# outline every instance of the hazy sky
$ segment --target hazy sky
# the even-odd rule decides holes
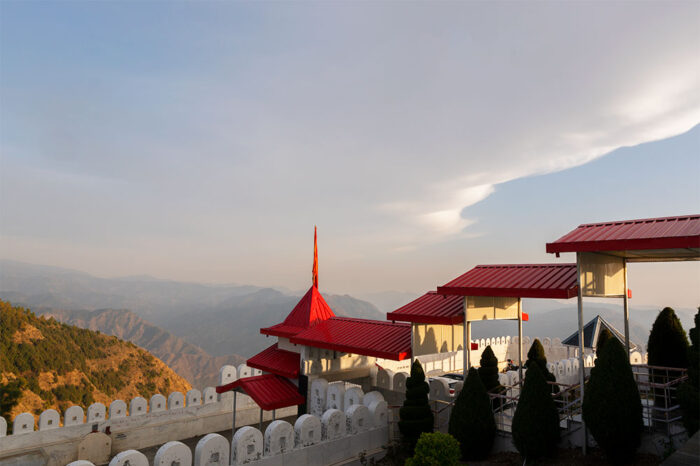
[[[287,286],[297,290],[310,285],[313,225],[319,225],[320,288],[337,293],[431,289],[478,263],[554,261],[543,246],[583,222],[700,213],[700,129],[691,130],[700,120],[700,2],[691,2],[331,3],[137,2],[0,2],[0,257],[78,269],[105,276],[145,274],[174,279]],[[696,263],[670,266],[634,265],[630,278],[649,302],[673,296],[687,306],[700,304],[700,269]],[[656,288],[657,275],[672,282]]]

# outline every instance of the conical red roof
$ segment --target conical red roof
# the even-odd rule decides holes
[[[335,316],[333,312],[320,293],[316,286],[312,286],[282,323],[266,328],[259,330],[263,334],[289,338],[313,326],[317,323],[328,319]]]

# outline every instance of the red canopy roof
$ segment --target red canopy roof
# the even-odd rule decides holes
[[[323,321],[291,338],[292,343],[356,354],[396,360],[402,360],[411,356],[411,329],[410,324],[340,317],[334,317]]]
[[[242,378],[228,384],[216,387],[216,393],[222,393],[233,390],[245,393],[249,396],[264,410],[269,410],[278,409],[290,406],[297,406],[305,402],[305,398],[298,391],[298,387],[287,379],[274,374],[265,374],[257,376]]]
[[[298,378],[300,367],[300,354],[294,352],[279,349],[277,342],[271,346],[247,360],[247,365],[251,367],[290,378]]]
[[[524,264],[520,265],[479,265],[457,278],[438,288],[437,293],[445,295],[470,296],[487,296],[510,297],[566,299],[577,296],[578,288],[577,281],[576,264]]]
[[[333,312],[316,287],[312,286],[282,323],[266,328],[260,329],[260,333],[275,336],[288,338],[295,335],[319,322],[334,316]]]
[[[557,240],[546,245],[547,253],[610,251],[682,250],[686,249],[690,251],[676,251],[682,257],[700,257],[700,215],[684,216],[631,220],[588,224],[583,224]],[[662,258],[668,256],[660,253],[656,256]],[[629,256],[634,258],[634,253]]]
[[[460,323],[464,321],[464,305],[462,296],[450,296],[440,295],[432,290],[424,295],[392,312],[387,313],[387,319],[393,321],[400,321],[429,324],[438,324],[451,325]]]

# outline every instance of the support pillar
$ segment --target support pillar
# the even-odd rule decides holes
[[[259,429],[259,431],[262,432],[263,414],[263,410],[264,409],[260,408]]]
[[[463,306],[464,304],[463,341],[463,380],[467,381],[466,378],[469,368],[468,363],[468,352],[467,348],[470,343],[469,337],[467,334],[467,297],[464,297]]]
[[[518,349],[518,354],[519,378],[522,389],[523,375],[523,371],[522,373],[523,365],[523,341],[522,318],[522,301],[520,297],[518,299],[518,342],[519,340]]]
[[[629,300],[628,291],[627,268],[627,259],[623,257],[623,271],[624,293],[623,297],[624,317],[624,325],[625,345],[627,353],[627,357],[629,361],[630,350],[629,327],[629,311],[628,298]]]
[[[410,324],[411,332],[411,368],[412,368],[414,361],[414,323],[411,322]]]
[[[466,377],[468,372],[471,367],[471,322],[466,322],[466,332],[467,356],[466,360],[467,364],[467,371],[464,375],[464,379],[466,382]]]
[[[579,351],[579,376],[581,396],[583,402],[585,379],[584,355],[584,344],[583,340],[584,336],[583,327],[583,298],[582,296],[580,254],[577,252],[577,271],[578,293],[577,301],[578,307],[578,329]],[[584,455],[586,455],[587,447],[587,431],[585,422],[582,418],[582,430],[583,434],[582,451]]]

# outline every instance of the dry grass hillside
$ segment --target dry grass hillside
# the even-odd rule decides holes
[[[127,401],[136,396],[149,397],[156,393],[168,394],[173,391],[185,392],[191,388],[190,384],[147,351],[115,337],[61,323],[51,318],[47,319],[36,316],[30,311],[0,300],[0,413],[9,421],[22,412],[30,412],[38,415],[43,409],[53,408],[61,412],[71,405],[79,405],[85,408],[95,401],[107,405],[116,398]]]

